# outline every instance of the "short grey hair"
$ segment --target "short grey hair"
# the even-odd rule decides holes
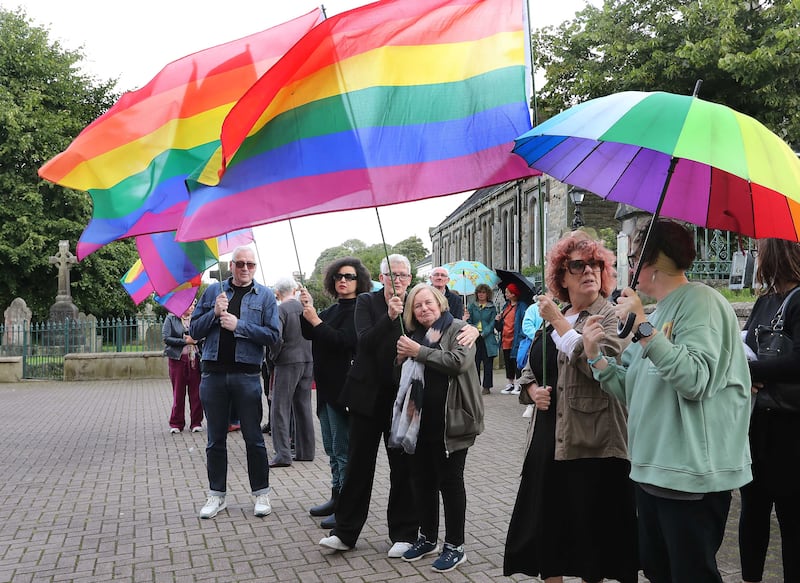
[[[289,277],[280,277],[276,282],[273,287],[273,288],[279,295],[284,296],[292,293],[298,288],[298,284],[293,278]]]
[[[254,257],[256,256],[255,250],[251,246],[247,245],[240,245],[235,248],[232,253],[231,257],[231,261],[235,261],[237,257],[241,251],[247,251],[253,253]]]
[[[406,267],[410,275],[414,275],[411,270],[411,265],[409,259],[403,255],[399,254],[392,254],[382,259],[380,266],[380,271],[382,274],[386,274],[390,272],[390,263],[403,263]]]

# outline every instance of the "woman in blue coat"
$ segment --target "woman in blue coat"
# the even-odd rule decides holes
[[[493,384],[493,360],[497,356],[499,348],[494,329],[495,319],[497,315],[497,310],[491,299],[491,288],[486,284],[479,284],[475,289],[476,299],[468,305],[468,322],[476,327],[480,334],[476,344],[476,351],[475,360],[478,374],[481,378],[481,367],[483,366],[482,386],[484,395],[490,394]]]

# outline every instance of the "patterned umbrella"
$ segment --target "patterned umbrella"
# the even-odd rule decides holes
[[[450,276],[447,286],[463,295],[473,294],[477,285],[482,284],[487,284],[491,289],[499,283],[500,279],[494,271],[480,262],[461,260],[454,262],[448,263],[441,266],[447,269]]]
[[[566,183],[586,189],[606,199],[631,205],[652,213],[686,221],[702,227],[732,231],[753,237],[800,240],[800,161],[789,145],[755,119],[722,105],[701,100],[695,96],[629,91],[594,99],[569,108],[517,138],[513,151],[525,159],[529,165]],[[630,286],[635,290],[642,265],[641,261]]]

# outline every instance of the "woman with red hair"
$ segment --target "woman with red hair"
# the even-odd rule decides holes
[[[500,345],[503,354],[507,383],[505,389],[501,390],[501,394],[520,394],[520,389],[516,381],[520,373],[517,367],[516,355],[522,336],[522,324],[527,305],[520,297],[521,293],[517,285],[513,282],[506,285],[504,292],[507,301],[496,317],[495,329],[500,335]]]
[[[607,331],[602,349],[607,358],[617,358],[629,343],[617,336],[617,320],[613,307],[607,300],[616,283],[613,253],[584,233],[577,231],[564,236],[550,251],[545,275],[550,294],[563,302],[561,310],[549,296],[541,295],[536,298],[540,314],[549,323],[548,330],[557,350],[557,375],[547,376],[547,382],[557,377],[555,388],[543,386],[533,371],[542,369],[529,361],[520,379],[520,384],[537,408],[529,430],[529,447],[522,470],[522,481],[509,527],[504,558],[504,575],[519,573],[541,577],[548,583],[560,582],[564,576],[576,576],[587,582],[600,581],[605,578],[634,583],[638,577],[637,536],[633,484],[628,476],[630,468],[627,449],[626,410],[617,400],[603,391],[593,376],[585,355],[581,333],[588,317],[599,314]]]

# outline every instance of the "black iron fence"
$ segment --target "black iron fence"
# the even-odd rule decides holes
[[[129,318],[97,319],[90,317],[78,320],[67,320],[63,322],[30,322],[26,321],[0,326],[0,356],[22,356],[24,378],[63,379],[64,354],[73,353],[159,351],[163,349],[162,332],[163,319],[155,316],[137,316]]]

